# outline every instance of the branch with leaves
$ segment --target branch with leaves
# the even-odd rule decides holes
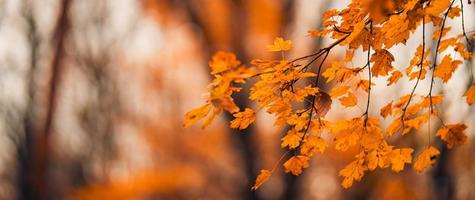
[[[203,128],[210,124],[215,117],[224,110],[232,114],[235,118],[229,125],[233,128],[245,129],[255,121],[256,112],[263,110],[275,116],[274,125],[281,128],[290,125],[290,129],[281,140],[281,147],[289,150],[278,162],[288,155],[292,155],[283,164],[285,172],[300,175],[304,169],[309,167],[309,160],[318,152],[323,153],[330,144],[324,138],[333,138],[334,148],[339,151],[346,151],[352,148],[356,149],[355,159],[338,173],[343,177],[342,186],[348,188],[356,181],[360,181],[366,172],[381,168],[390,168],[395,172],[401,172],[407,164],[413,163],[413,147],[400,147],[390,144],[389,139],[399,133],[401,137],[420,129],[421,125],[430,122],[431,116],[439,118],[436,106],[443,103],[443,95],[434,95],[432,89],[437,77],[443,84],[448,82],[459,65],[474,57],[466,48],[463,38],[469,41],[465,28],[463,14],[463,0],[457,6],[455,0],[419,0],[397,1],[353,0],[342,10],[332,9],[323,13],[323,25],[321,29],[309,31],[309,36],[331,38],[335,42],[310,54],[289,60],[285,59],[285,52],[292,50],[292,41],[277,37],[272,45],[266,46],[269,51],[280,53],[281,58],[276,60],[255,59],[250,63],[252,67],[244,67],[233,53],[217,52],[209,63],[214,79],[209,87],[206,104],[185,114],[185,128],[204,118]],[[371,115],[371,88],[376,84],[371,78],[387,78],[386,87],[397,83],[404,77],[415,82],[410,94],[404,95],[381,108],[379,116]],[[392,47],[406,45],[406,41],[417,31],[422,26],[422,41],[404,72],[391,66],[395,59],[391,51]],[[326,120],[325,116],[337,99],[342,106],[348,108],[357,107],[359,93],[367,93],[366,110],[361,115],[348,119],[333,121]],[[465,133],[466,125],[462,123],[446,124],[442,122],[442,127],[435,133],[451,148],[465,143],[467,138]],[[413,168],[418,172],[422,172],[434,164],[439,151],[436,147],[431,146],[431,134],[428,130],[429,143],[414,160]],[[239,85],[252,78],[256,79],[250,90],[249,98],[257,103],[257,109],[246,108],[242,111],[234,103],[231,95],[242,90]],[[429,24],[436,28],[432,38],[437,42],[433,62],[429,58],[430,48],[426,49],[426,28]],[[448,37],[451,27],[445,26],[448,18],[454,19],[461,18],[463,34]],[[324,67],[331,51],[337,46],[346,48],[345,59],[330,62],[328,67]],[[423,96],[415,93],[420,81],[424,80],[428,71],[432,71],[428,96]],[[272,174],[275,168],[271,170],[262,170],[252,189],[258,189]],[[358,51],[366,52],[366,63],[363,67],[353,64],[353,56]],[[467,104],[472,105],[475,100],[475,84],[465,93]],[[325,78],[327,83],[333,82],[334,86],[329,92],[318,88],[320,78]],[[390,116],[395,118],[384,131],[379,121]],[[312,79],[308,84],[295,84],[302,79]],[[318,63],[315,72],[311,71],[311,65]],[[305,101],[309,101],[303,108],[297,107]],[[367,70],[367,80],[360,74]],[[444,56],[441,62],[437,64],[439,55]],[[447,55],[448,50],[455,52]]]

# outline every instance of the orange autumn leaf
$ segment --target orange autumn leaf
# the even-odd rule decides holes
[[[402,123],[401,119],[395,119],[388,127],[386,131],[389,136],[391,136],[395,134],[397,132],[402,128]]]
[[[462,9],[458,7],[455,7],[451,8],[451,9],[448,14],[448,17],[453,19],[454,18],[460,16],[461,10]]]
[[[301,140],[301,136],[299,136],[297,132],[294,130],[290,130],[287,134],[287,135],[282,138],[281,147],[282,148],[288,147],[289,149],[293,149],[299,146]]]
[[[449,25],[448,27],[444,27],[443,31],[442,29],[442,35],[440,29],[436,30],[433,35],[433,40],[438,40],[440,36],[441,37],[445,37],[447,34],[451,29],[451,28]]]
[[[382,107],[380,111],[380,115],[384,118],[386,118],[388,116],[392,114],[392,108],[393,110],[392,104],[393,102],[391,101],[390,103],[383,107]]]
[[[212,105],[210,104],[206,104],[202,106],[192,110],[186,113],[184,119],[185,117],[185,122],[183,126],[185,127],[185,128],[190,126],[203,118],[207,116],[212,107]]]
[[[468,127],[464,124],[460,123],[459,124],[447,125],[444,126],[438,130],[436,135],[441,137],[441,139],[447,143],[447,147],[450,149],[454,147],[456,145],[461,145],[467,142],[467,136],[464,130]]]
[[[268,45],[267,48],[270,51],[275,51],[273,52],[282,51],[287,51],[291,50],[292,46],[292,42],[289,40],[284,40],[284,39],[280,37],[276,37],[278,38],[275,38],[273,43],[272,45]]]
[[[190,122],[207,117],[206,124],[223,110],[235,115],[236,119],[232,123],[231,127],[246,128],[255,118],[255,113],[240,112],[232,97],[234,93],[240,91],[243,83],[247,82],[251,85],[249,98],[261,109],[272,115],[274,126],[280,129],[290,126],[290,130],[281,139],[281,147],[289,149],[295,154],[283,164],[286,173],[300,175],[309,164],[308,160],[318,152],[322,153],[328,148],[348,154],[356,155],[356,160],[338,172],[343,177],[342,186],[348,188],[356,181],[360,181],[366,172],[378,169],[389,168],[396,173],[404,170],[407,164],[413,163],[414,170],[421,172],[434,164],[439,151],[431,146],[421,151],[417,158],[412,147],[401,148],[399,141],[406,140],[408,133],[427,130],[424,125],[432,126],[431,121],[443,106],[434,107],[443,103],[446,96],[441,95],[437,96],[432,89],[434,84],[447,84],[460,64],[474,57],[465,43],[466,34],[446,24],[446,18],[458,18],[463,12],[456,1],[443,0],[421,1],[416,0],[400,1],[357,1],[350,2],[343,9],[332,9],[324,12],[321,26],[317,29],[308,32],[310,36],[332,40],[327,45],[314,49],[307,54],[287,60],[284,56],[283,52],[292,49],[292,42],[279,37],[274,40],[273,44],[266,46],[269,51],[282,53],[280,58],[268,59],[256,58],[251,62],[252,67],[242,66],[233,54],[216,55],[210,65],[214,79],[210,85],[210,97],[206,102],[211,108],[196,111],[188,117]],[[467,142],[466,126],[462,124],[445,125],[436,133],[450,148]],[[390,96],[397,95],[401,92],[408,92],[395,97],[377,111],[374,105],[379,105],[378,92],[396,84],[390,89],[397,89]],[[441,40],[435,45],[430,45],[414,34],[421,32],[422,24],[435,31],[427,39]],[[413,41],[419,44],[413,57],[393,56],[411,48],[406,42]],[[327,118],[342,117],[334,121],[325,118],[327,113],[332,109],[331,105],[337,98],[340,103],[337,114]],[[475,103],[475,85],[471,85],[464,95],[469,106]],[[270,177],[270,171],[261,171],[253,188],[256,189]],[[423,96],[419,91],[426,88],[421,83],[439,77],[442,81],[430,82],[429,95]],[[385,131],[381,122],[389,116],[393,117]],[[366,109],[357,105],[360,98],[368,102]],[[327,83],[334,81],[329,87],[320,88],[324,77]],[[342,56],[335,56],[334,47],[341,48]],[[355,115],[349,118],[345,118],[347,110]],[[325,140],[329,135],[334,141],[328,144]],[[409,65],[403,69],[401,64],[409,60]],[[448,34],[456,31],[460,32],[454,36]],[[432,59],[435,54],[442,59]],[[362,73],[370,67],[369,74]],[[397,138],[389,138],[398,133]],[[347,109],[356,106],[360,109]],[[373,86],[378,89],[369,91]],[[379,111],[379,115],[373,115]]]
[[[450,3],[450,1],[448,0],[435,0],[431,2],[431,3],[427,9],[425,10],[427,15],[437,16],[439,15],[449,7]]]
[[[356,39],[365,27],[365,22],[363,21],[359,21],[354,27],[350,34],[341,44],[342,45],[347,45],[351,43],[352,41]]]
[[[250,109],[251,108],[247,108],[242,112],[238,112],[232,115],[236,118],[230,122],[230,127],[233,128],[246,129],[249,125],[255,121],[255,114],[254,110]]]
[[[452,58],[448,55],[446,55],[441,62],[435,69],[434,74],[435,77],[438,77],[443,80],[444,84],[445,83],[452,77],[452,75],[457,68],[462,62],[463,61],[456,60],[452,60]]]
[[[271,171],[263,169],[262,169],[256,179],[255,182],[254,186],[252,186],[251,190],[256,190],[264,183],[268,180],[271,175]]]
[[[468,105],[471,105],[475,103],[475,84],[472,84],[469,89],[465,92],[464,96],[466,97],[466,101]]]
[[[427,148],[417,157],[413,167],[419,173],[420,173],[430,166],[432,166],[435,162],[436,157],[440,154],[439,150],[436,148],[432,146],[431,146]]]
[[[347,188],[351,187],[354,181],[360,181],[364,174],[364,173],[367,169],[364,165],[364,159],[358,159],[352,162],[343,169],[339,171],[339,175],[343,177],[344,177],[344,179],[341,184],[343,187],[347,189]]]
[[[336,86],[335,88],[334,86],[330,92],[330,96],[333,98],[339,97],[347,93],[349,89],[349,87],[345,86]]]
[[[400,71],[395,70],[395,71],[392,72],[390,77],[387,80],[387,86],[389,86],[398,82],[403,75]]]
[[[404,169],[404,166],[406,163],[409,164],[412,162],[412,155],[413,149],[411,148],[403,148],[399,149],[396,149],[391,152],[390,157],[392,167],[391,169],[396,172],[399,172]]]
[[[209,63],[209,67],[212,69],[211,74],[217,74],[236,67],[240,65],[240,62],[233,53],[232,53],[220,51],[213,56],[211,61]]]
[[[296,155],[298,156],[293,156],[283,164],[285,172],[288,173],[290,172],[291,173],[296,176],[300,175],[302,173],[302,169],[310,167],[309,166],[309,162],[308,164],[309,157],[300,155]]]
[[[301,153],[304,155],[309,156],[309,157],[314,155],[317,151],[321,153],[323,153],[328,146],[328,145],[321,137],[313,136],[308,136],[304,141],[301,148]]]
[[[393,68],[391,64],[395,59],[394,58],[394,57],[389,51],[382,49],[381,50],[377,49],[375,53],[371,55],[371,62],[375,62],[371,69],[372,73],[372,76],[376,77],[381,76],[386,76]]]
[[[369,170],[374,170],[378,167],[381,168],[385,168],[389,166],[391,164],[390,155],[392,151],[392,146],[389,145],[385,142],[377,142],[380,144],[374,146],[377,148],[368,153],[366,158],[367,160],[367,166]],[[378,137],[378,141],[380,141],[379,139]]]
[[[352,107],[356,105],[357,103],[357,98],[354,94],[350,92],[349,94],[348,92],[348,96],[343,97],[339,99],[340,103],[344,106],[347,107]]]

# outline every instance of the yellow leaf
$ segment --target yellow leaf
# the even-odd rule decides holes
[[[433,0],[425,10],[427,15],[438,16],[450,6],[450,1],[448,0]]]
[[[190,126],[198,121],[203,118],[207,116],[207,115],[211,109],[212,105],[210,104],[206,104],[202,106],[194,109],[186,113],[184,117],[185,122],[183,126],[185,127],[185,128]]]
[[[272,45],[268,45],[267,48],[270,51],[289,51],[292,47],[292,42],[289,40],[284,40],[283,38],[279,37],[278,37],[274,39],[274,43]]]
[[[380,114],[383,118],[387,118],[386,117],[392,114],[392,100],[391,102],[382,108],[381,107]]]
[[[446,125],[438,130],[436,135],[441,137],[441,139],[447,143],[447,147],[450,149],[454,147],[456,145],[461,145],[467,142],[467,136],[465,132],[464,132],[467,127],[465,124],[459,123],[460,124]]]
[[[466,95],[466,101],[468,104],[469,105],[473,105],[471,104],[475,103],[475,84],[472,84],[469,89],[468,89],[464,95],[465,97]]]
[[[246,128],[252,123],[255,121],[255,114],[254,110],[250,109],[251,108],[246,108],[243,112],[239,112],[232,115],[236,118],[230,122],[230,127],[233,128],[245,129]]]
[[[383,41],[387,49],[391,48],[393,45],[401,43],[405,44],[405,43],[409,37],[409,21],[412,21],[408,19],[407,14],[403,12],[402,14],[394,15],[391,16],[383,26],[381,30],[382,34],[384,34],[384,36],[385,40]]]
[[[330,96],[333,98],[335,98],[343,95],[348,92],[349,87],[347,86],[340,86],[342,85],[334,87],[333,87],[331,91],[330,92]]]
[[[303,73],[299,73],[298,76],[300,78],[306,78],[315,77],[316,75],[315,73],[309,72],[301,72]]]
[[[387,86],[389,86],[396,83],[399,79],[400,80],[401,77],[402,79],[402,74],[401,72],[396,70],[397,71],[394,71],[392,72],[390,77],[387,80]]]
[[[452,61],[452,58],[448,55],[446,55],[443,59],[441,63],[437,66],[434,72],[434,76],[437,77],[441,78],[445,84],[448,80],[449,80],[456,69],[457,69],[458,65],[462,63],[462,61],[458,60],[456,60]]]
[[[313,136],[308,136],[304,141],[304,142],[300,150],[302,154],[311,157],[309,156],[313,156],[318,150],[321,153],[323,153],[328,146],[328,145],[321,137]]]
[[[356,105],[357,103],[357,98],[354,94],[350,92],[349,94],[348,92],[348,96],[343,97],[339,99],[341,104],[346,107],[352,107]]]
[[[448,17],[453,19],[454,18],[460,16],[461,11],[461,7],[460,9],[457,5],[457,7],[452,7],[448,14]]]
[[[256,190],[264,183],[268,180],[271,175],[271,171],[263,169],[262,169],[256,179],[255,182],[254,186],[250,189],[252,190]]]
[[[349,44],[358,37],[361,32],[365,27],[365,21],[363,20],[359,22],[358,22],[354,27],[350,34],[341,44],[342,45],[347,45]]]
[[[449,26],[445,27],[442,31],[442,35],[440,29],[438,29],[434,32],[433,36],[433,40],[438,40],[440,36],[441,37],[445,37],[447,34],[451,29],[451,28],[451,27]]]
[[[377,168],[377,167],[384,168],[388,167],[391,162],[390,161],[390,157],[389,155],[392,151],[392,146],[389,146],[386,142],[382,142],[381,145],[377,146],[380,147],[370,152],[367,156],[367,166],[369,170],[373,170]]]
[[[365,171],[366,171],[366,167],[362,164],[364,164],[364,159],[358,159],[352,162],[343,169],[339,171],[339,175],[343,177],[344,177],[344,179],[341,185],[345,188],[350,188],[354,181],[360,181],[363,176]]]
[[[390,157],[391,162],[392,166],[392,170],[396,172],[399,172],[404,169],[404,166],[407,162],[408,164],[412,162],[412,155],[413,149],[411,148],[402,148],[400,149],[396,149],[392,150]]]
[[[423,97],[422,102],[418,105],[417,106],[426,108],[430,107],[430,106],[432,102],[432,106],[433,105],[441,104],[443,101],[443,96],[438,95],[440,96]]]
[[[396,119],[388,126],[387,131],[386,131],[389,136],[391,136],[395,134],[397,132],[402,128],[402,123],[401,119],[398,118]]]
[[[427,148],[417,157],[413,167],[419,173],[420,173],[426,169],[428,167],[434,164],[435,162],[436,157],[440,154],[439,150],[432,146],[431,146]]]
[[[381,76],[386,76],[393,68],[391,64],[394,60],[394,56],[388,51],[384,49],[376,49],[375,53],[371,55],[371,62],[374,62],[374,66],[373,64],[371,71],[372,71],[372,76],[376,77]]]
[[[296,155],[298,156],[293,156],[283,164],[285,172],[288,173],[290,172],[291,173],[296,176],[300,175],[302,173],[302,169],[310,167],[309,166],[309,162],[308,164],[309,157],[300,155]]]
[[[287,135],[282,138],[281,148],[284,148],[288,146],[289,149],[293,149],[299,146],[301,140],[301,136],[299,136],[297,132],[294,131],[296,130],[292,130],[288,131]]]
[[[217,74],[228,70],[232,68],[234,68],[240,65],[240,61],[236,59],[236,57],[233,53],[221,51],[220,51],[213,55],[212,59],[209,63],[209,65],[211,69],[211,74]]]
[[[330,67],[325,70],[322,74],[322,76],[326,78],[327,82],[326,80],[327,83],[331,81],[335,78],[337,72],[341,67],[342,62],[332,62]]]
[[[363,91],[368,92],[369,90],[369,84],[370,86],[369,80],[360,80],[359,82],[358,80],[357,87],[357,88],[361,88]],[[371,83],[372,87],[374,84],[375,83]]]

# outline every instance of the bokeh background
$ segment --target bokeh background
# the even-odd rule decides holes
[[[231,130],[228,126],[230,116],[223,115],[204,131],[197,126],[182,128],[184,113],[204,102],[202,96],[210,79],[207,61],[214,52],[220,50],[233,51],[244,64],[255,58],[272,58],[278,55],[266,51],[265,46],[279,36],[293,40],[294,50],[286,56],[293,57],[305,55],[331,42],[308,37],[306,31],[320,27],[320,18],[325,9],[342,7],[349,1],[313,0],[0,0],[0,199],[475,199],[475,161],[474,157],[475,109],[467,106],[462,95],[474,80],[473,60],[467,62],[455,72],[454,78],[445,85],[437,84],[436,91],[447,96],[440,115],[448,123],[464,121],[469,127],[467,145],[448,151],[439,139],[432,139],[442,152],[437,164],[426,173],[418,174],[410,167],[398,174],[385,170],[377,170],[366,175],[363,180],[347,190],[341,187],[338,171],[352,160],[352,152],[342,153],[331,149],[311,161],[311,167],[298,177],[283,173],[279,167],[269,181],[256,192],[249,190],[260,168],[272,168],[284,151],[280,147],[280,138],[283,132],[272,127],[272,118],[263,112],[259,114],[256,125],[242,131]],[[373,90],[371,114],[378,115],[380,107],[410,91],[413,84],[404,80],[394,86],[386,87],[385,80],[376,79],[380,84]],[[419,29],[406,46],[398,46],[392,50],[396,58],[395,68],[404,69],[420,42],[421,34]],[[434,122],[428,127],[396,141],[397,145],[416,147],[415,156],[427,143],[427,132],[433,133],[441,125]],[[336,102],[327,118],[334,119],[348,118],[362,111],[358,109],[343,109]],[[475,6],[466,4],[465,13],[467,31],[472,35],[475,30]],[[241,108],[254,106],[245,93],[234,97]],[[461,33],[460,19],[449,21],[453,34]],[[331,53],[330,61],[343,58],[344,48]],[[429,83],[423,80],[417,92],[425,94]],[[430,26],[426,33],[431,34],[434,30]],[[332,85],[322,85],[328,89]]]

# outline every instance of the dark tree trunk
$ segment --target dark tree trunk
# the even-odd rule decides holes
[[[21,194],[17,198],[24,199],[37,199],[42,200],[55,198],[49,190],[54,186],[48,176],[48,168],[50,157],[49,139],[53,128],[53,122],[58,93],[58,89],[60,82],[60,77],[62,70],[62,61],[65,56],[64,45],[66,34],[69,28],[68,15],[70,0],[63,0],[60,8],[60,12],[54,34],[54,55],[51,67],[51,72],[49,84],[45,98],[46,105],[44,106],[45,110],[44,116],[37,117],[34,111],[33,88],[34,88],[33,77],[34,68],[36,65],[37,43],[33,43],[32,54],[30,82],[29,85],[30,98],[26,114],[24,118],[24,134],[23,142],[20,142],[18,149],[19,157],[19,185]],[[35,26],[33,21],[32,30],[35,31]],[[36,42],[36,40],[31,41]]]

